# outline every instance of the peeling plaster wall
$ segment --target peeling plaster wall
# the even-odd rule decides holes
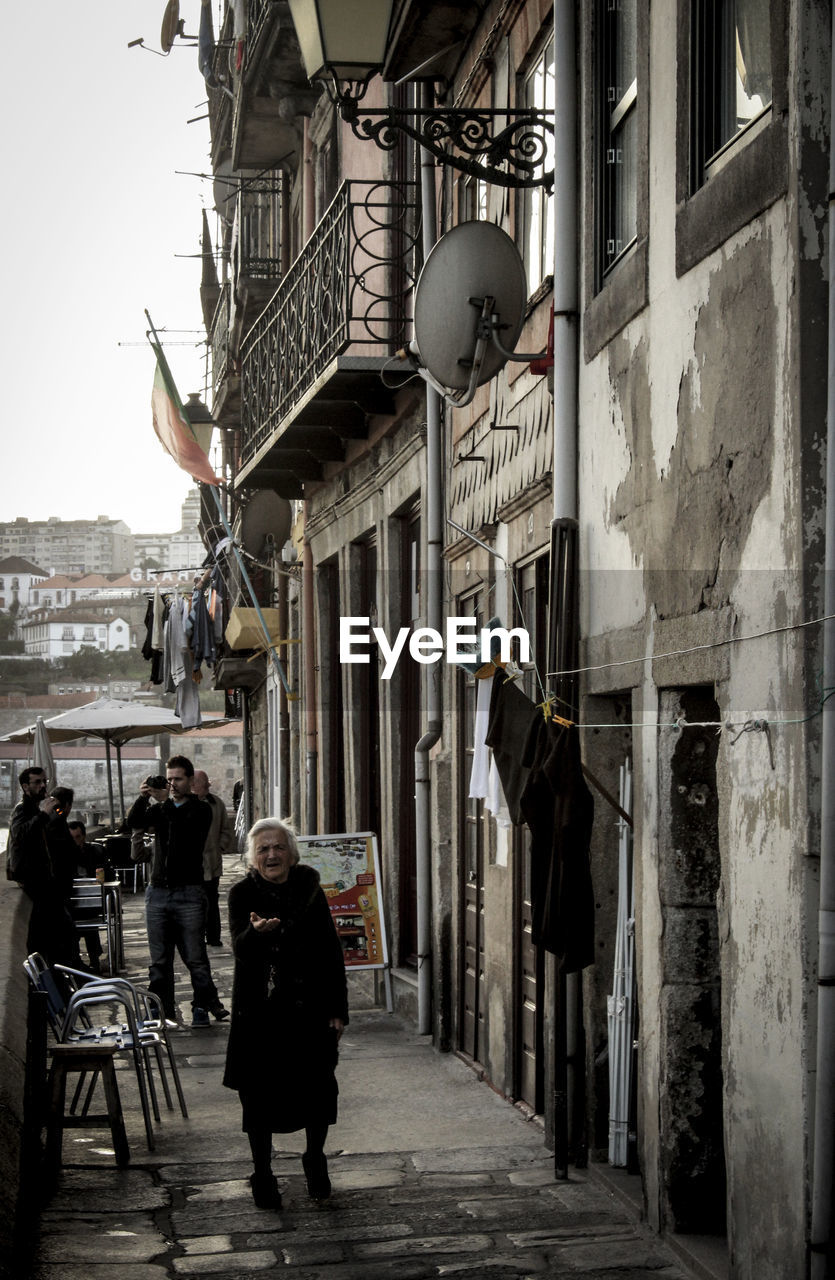
[[[720,642],[804,621],[819,612],[814,568],[820,552],[822,393],[813,380],[821,368],[821,309],[823,204],[809,193],[820,182],[821,100],[828,75],[820,50],[821,5],[792,6],[792,56],[803,66],[806,41],[811,55],[792,106],[793,159],[810,152],[811,173],[780,198],[679,277],[675,274],[675,113],[650,111],[649,304],[581,368],[579,465],[583,627],[586,661],[606,663],[709,644],[689,657],[602,669],[586,676],[588,693],[632,693],[636,794],[635,861],[641,1045],[641,1158],[649,1220],[657,1227],[668,1221],[670,1119],[664,1110],[665,1048],[674,1025],[666,997],[673,921],[664,897],[661,859],[670,802],[665,790],[676,731],[656,727],[666,690],[698,684],[714,689],[721,720],[738,722],[721,730],[717,763],[718,831],[721,871],[716,899],[722,1001],[721,1030],[731,1275],[779,1280],[803,1270],[809,1173],[809,1076],[814,1067],[810,1011],[814,945],[815,823],[816,726],[802,722],[814,705],[815,634],[798,631],[729,646]],[[675,5],[651,7],[651,103],[675,95],[675,61],[663,55],[676,41]],[[743,730],[743,720],[771,720],[770,732]]]

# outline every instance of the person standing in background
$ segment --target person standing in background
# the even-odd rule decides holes
[[[209,807],[192,794],[193,763],[185,756],[173,756],[167,762],[165,779],[150,778],[141,785],[140,794],[127,816],[126,825],[133,831],[153,831],[155,835],[150,882],[145,892],[146,924],[150,954],[149,987],[161,1000],[166,1018],[176,1021],[174,954],[178,948],[189,970],[193,989],[192,1028],[205,1028],[210,1025],[209,1012],[219,1021],[230,1015],[220,1001],[212,975],[205,942],[206,898],[203,889],[203,851],[211,822]],[[149,782],[164,782],[164,786],[151,786]]]
[[[59,849],[63,835],[72,844],[58,797],[46,794],[47,782],[45,772],[38,767],[28,767],[19,775],[23,796],[11,815],[7,857],[10,878],[18,881],[32,902],[27,943],[28,952],[39,952],[50,964],[58,962],[77,968],[80,962],[76,930],[66,900],[67,869],[61,866]]]
[[[212,820],[203,853],[203,886],[207,902],[206,931],[206,945],[217,947],[222,946],[219,895],[220,880],[223,870],[223,855],[236,853],[235,831],[226,807],[221,799],[210,791],[210,781],[206,772],[202,770],[196,770],[192,782],[192,792],[212,809]]]

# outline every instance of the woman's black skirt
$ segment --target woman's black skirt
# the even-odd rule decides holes
[[[257,1032],[257,1044],[251,1044],[245,1069],[239,1072],[238,1090],[242,1106],[242,1130],[266,1129],[273,1133],[288,1133],[311,1126],[336,1124],[338,1089],[335,1073],[338,1057],[336,1032],[328,1026],[297,1025],[294,1029],[267,1024],[266,1019]]]

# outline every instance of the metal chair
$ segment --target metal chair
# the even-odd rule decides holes
[[[164,1095],[168,1109],[174,1110],[161,1052],[166,1053],[182,1116],[188,1119],[188,1112],[166,1020],[160,999],[156,994],[121,977],[114,978],[100,977],[57,963],[54,969],[66,978],[73,991],[87,991],[114,989],[131,1000],[136,1024],[140,1034],[147,1032],[158,1037],[158,1042],[151,1045],[154,1051]]]
[[[74,879],[70,901],[70,910],[79,933],[92,927],[105,930],[109,971],[115,975],[124,963],[121,897],[121,887],[118,881],[107,882],[103,884],[94,878],[79,877]]]
[[[48,966],[37,952],[24,960],[24,968],[33,986],[45,993],[49,1023],[57,1044],[110,1045],[115,1051],[132,1055],[142,1110],[148,1149],[155,1150],[149,1097],[152,1103],[155,1119],[160,1118],[150,1066],[149,1049],[161,1043],[159,1034],[149,1028],[140,1031],[134,1012],[134,1002],[126,991],[106,979],[89,983],[72,992],[66,977]],[[90,1014],[101,1006],[118,1007],[125,1017],[117,1023],[96,1024]],[[85,1076],[82,1071],[70,1109],[71,1115],[76,1111]],[[88,1109],[97,1075],[95,1071],[82,1114]]]

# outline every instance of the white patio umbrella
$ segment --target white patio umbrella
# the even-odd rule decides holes
[[[134,738],[150,736],[161,733],[180,733],[184,731],[182,721],[171,711],[163,707],[146,705],[141,703],[103,697],[93,702],[46,720],[39,719],[47,739],[47,744],[67,741],[88,736],[100,738],[105,742],[108,767],[108,788],[111,823],[115,824],[115,820],[111,760],[111,745],[116,745],[120,800],[124,816],[124,803],[121,758],[121,749],[124,743]],[[11,742],[34,742],[38,724],[8,734],[0,740]]]
[[[57,781],[55,764],[48,734],[43,717],[38,716],[36,722],[34,733],[32,757],[33,766],[42,769],[46,775],[48,788],[55,785]]]

